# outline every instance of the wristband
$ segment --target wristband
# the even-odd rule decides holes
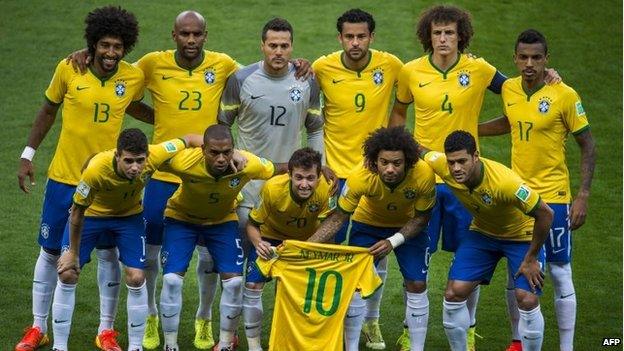
[[[402,244],[405,242],[405,238],[403,234],[399,232],[396,233],[387,239],[391,244],[393,248],[393,249]]]
[[[25,159],[32,162],[32,160],[35,154],[35,149],[29,146],[26,146],[23,151],[20,157],[21,159]]]

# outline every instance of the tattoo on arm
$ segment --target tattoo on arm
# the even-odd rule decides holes
[[[335,212],[331,214],[329,218],[322,222],[321,226],[317,229],[316,233],[311,236],[307,241],[314,242],[327,242],[332,239],[338,231],[342,226],[344,222],[348,217],[348,214],[337,209]]]
[[[574,137],[581,148],[581,186],[580,190],[588,192],[590,189],[594,171],[596,158],[595,147],[595,143],[590,131],[589,130]]]
[[[430,212],[425,213],[417,212],[415,217],[410,219],[401,229],[400,231],[404,236],[406,240],[414,237],[423,231],[426,227],[428,223],[430,216]]]

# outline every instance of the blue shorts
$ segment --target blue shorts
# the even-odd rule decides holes
[[[164,274],[170,273],[185,272],[188,268],[194,249],[200,238],[204,239],[206,246],[214,261],[214,271],[222,273],[231,273],[242,274],[243,270],[244,256],[237,221],[233,221],[212,225],[199,225],[177,220],[165,216],[164,225],[164,238],[161,253],[161,258]]]
[[[347,235],[349,226],[350,218],[342,225],[342,226],[335,235],[334,238],[334,243],[337,244],[342,244],[347,239]],[[343,178],[339,178],[339,187],[337,193],[339,196],[342,191],[347,180]]]
[[[468,234],[472,216],[455,196],[446,184],[436,184],[436,203],[432,211],[427,230],[430,238],[430,254],[436,252],[441,231],[442,233],[442,249],[446,251],[454,252],[458,249],[459,244]]]
[[[64,233],[73,201],[73,196],[75,192],[75,186],[62,183],[49,179],[47,179],[41,218],[40,230],[38,238],[38,244],[45,249],[58,251],[62,250]],[[115,245],[109,237],[104,237],[96,243],[98,247],[111,247]]]
[[[476,231],[470,231],[468,236],[466,236],[457,250],[450,269],[448,279],[453,280],[476,282],[483,284],[489,284],[498,262],[503,257],[507,258],[507,263],[513,273],[517,272],[530,246],[530,242],[522,242],[506,240],[502,240],[489,237]],[[527,280],[523,275],[519,275],[514,281],[515,287],[521,289],[532,292],[530,285]],[[544,266],[544,250],[540,250],[538,257],[542,271]],[[541,290],[537,288],[537,294],[541,296]]]
[[[255,283],[262,283],[270,281],[271,279],[264,276],[262,274],[259,270],[255,262],[258,256],[255,249],[252,247],[247,258],[246,269],[246,282]],[[277,246],[281,244],[282,240],[266,238],[261,239],[268,242],[273,246]]]
[[[146,223],[146,243],[152,245],[162,245],[163,237],[163,228],[164,212],[168,200],[178,188],[179,184],[154,179],[150,179],[146,186],[143,200],[144,212],[144,216]]]
[[[394,252],[401,272],[405,280],[412,281],[426,281],[430,256],[429,249],[429,238],[426,232],[424,231],[415,237],[406,241],[401,245],[394,249]],[[371,226],[357,221],[352,221],[350,236],[349,241],[349,245],[368,248],[380,240],[388,238],[397,232],[401,228],[392,228]]]
[[[571,260],[572,245],[569,214],[570,205],[566,204],[547,204],[554,210],[554,216],[549,235],[544,245],[546,253],[546,262],[569,263]]]
[[[90,261],[91,252],[102,239],[109,241],[119,249],[120,260],[125,266],[140,269],[144,269],[145,255],[145,228],[142,213],[125,217],[85,217],[83,228],[81,236],[79,262],[81,267]],[[67,223],[63,237],[63,250],[68,249],[70,244],[69,231],[69,223]]]

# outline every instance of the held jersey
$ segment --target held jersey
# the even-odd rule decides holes
[[[221,109],[219,113],[219,122],[231,127],[236,120],[237,128],[237,137],[236,146],[277,163],[287,163],[293,151],[301,147],[301,132],[304,125],[308,132],[318,131],[323,127],[319,98],[319,89],[314,78],[302,82],[294,77],[295,67],[289,64],[289,72],[282,76],[273,76],[266,72],[262,61],[245,67],[229,78],[221,102]]]
[[[445,182],[468,211],[472,214],[473,218],[470,229],[498,239],[518,241],[532,241],[534,219],[528,215],[539,205],[540,197],[538,193],[526,185],[522,179],[510,169],[500,163],[480,157],[482,168],[482,179],[480,184],[473,189],[469,189],[465,185],[457,183],[449,171],[445,154],[439,152],[431,151],[426,154],[424,159]]]
[[[362,145],[369,134],[376,129],[387,126],[388,120],[389,103],[392,99],[392,91],[396,84],[399,72],[403,64],[396,56],[389,53],[370,49],[370,62],[360,71],[354,71],[345,67],[342,59],[343,51],[338,51],[318,59],[312,65],[323,95],[325,124],[324,131],[325,152],[328,166],[334,170],[339,178],[346,179],[352,169],[362,162]]]
[[[280,240],[292,239],[301,240],[307,240],[315,231],[320,223],[335,206],[335,199],[329,195],[330,185],[321,174],[318,186],[310,197],[302,202],[295,201],[292,194],[289,174],[283,174],[268,180],[264,185],[261,192],[259,204],[250,212],[249,219],[258,226],[262,237]]]
[[[276,249],[276,257],[268,261],[259,258],[255,261],[263,275],[273,277],[278,280],[269,344],[269,350],[280,351],[284,350],[343,351],[343,329],[344,319],[351,299],[355,291],[359,290],[363,298],[371,296],[383,284],[374,267],[373,258],[365,248],[287,240]]]
[[[186,149],[160,168],[166,171],[170,172],[181,178],[182,182],[180,186],[168,201],[164,214],[164,216],[195,224],[206,225],[218,224],[238,219],[235,210],[237,197],[243,186],[252,179],[269,179],[274,173],[274,167],[271,162],[247,152],[240,151],[248,161],[244,169],[238,173],[226,174],[217,178],[213,177],[206,169],[206,163],[202,149]]]
[[[45,93],[46,99],[53,104],[62,104],[62,125],[59,139],[55,153],[48,170],[48,177],[59,182],[72,185],[78,184],[81,169],[89,157],[99,152],[110,149],[115,148],[117,137],[120,131],[127,106],[133,101],[141,100],[143,96],[143,74],[141,70],[124,61],[119,61],[117,69],[109,78],[101,79],[94,74],[91,66],[86,74],[81,74],[73,70],[72,66],[63,59],[57,66],[53,77]]]
[[[496,71],[494,67],[481,58],[471,58],[464,54],[460,54],[457,63],[445,71],[439,70],[431,60],[431,55],[421,57],[409,62],[404,66],[399,75],[396,97],[398,101],[407,104],[414,102],[414,111],[415,119],[414,134],[420,144],[431,150],[442,152],[445,138],[452,132],[456,130],[465,130],[474,136],[478,141],[478,122],[485,91],[492,81]]]
[[[435,204],[435,176],[433,171],[426,163],[419,160],[406,174],[405,179],[395,187],[391,188],[382,181],[380,177],[363,166],[356,168],[348,178],[338,201],[338,205],[342,211],[353,213],[351,218],[356,221],[379,227],[401,227],[411,218],[415,217],[415,211],[424,212],[429,211]]]
[[[152,142],[157,143],[182,135],[191,133],[202,134],[207,127],[217,123],[217,113],[222,92],[228,77],[237,70],[237,63],[226,54],[207,50],[203,51],[203,61],[193,69],[182,68],[176,61],[175,50],[168,50],[148,53],[135,63],[145,74],[145,87],[151,92],[155,116],[153,137]],[[170,182],[179,183],[180,179],[168,173],[157,172],[152,178]]]
[[[503,85],[502,93],[504,114],[508,117],[511,129],[512,151],[512,168],[531,188],[539,193],[544,201],[548,203],[570,203],[571,197],[569,175],[565,157],[565,146],[568,133],[576,135],[589,129],[588,121],[579,96],[573,89],[563,83],[552,85],[545,85],[532,94],[527,94],[522,86],[522,77],[507,80]]]
[[[109,150],[97,154],[90,160],[88,165],[83,172],[73,197],[73,202],[79,206],[88,207],[85,212],[85,216],[97,217],[128,216],[142,212],[142,194],[146,183],[157,168],[186,147],[182,139],[173,139],[163,143],[149,146],[149,153],[143,170],[140,176],[131,180],[118,172],[115,156],[115,150]]]

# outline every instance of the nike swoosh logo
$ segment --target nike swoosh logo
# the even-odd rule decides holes
[[[217,272],[205,270],[204,273],[207,274],[212,274]]]
[[[132,323],[131,324],[130,326],[134,328],[134,327],[138,327],[144,325],[145,323],[136,324],[136,325]]]
[[[428,270],[426,269],[421,269],[421,273],[423,274],[427,274],[428,272]]]
[[[171,315],[167,315],[163,313],[163,318],[171,318],[177,315],[177,313],[175,313]]]
[[[531,337],[523,336],[524,339],[529,340],[537,340],[541,338],[539,337]]]
[[[106,286],[111,287],[118,286],[121,284],[118,282],[110,282],[106,284],[108,285]]]
[[[54,319],[54,323],[56,324],[63,323],[67,322],[69,320],[60,320]]]
[[[265,96],[264,93],[263,95],[259,95],[257,96],[251,95],[251,99],[254,100],[262,97]]]
[[[359,316],[361,316],[361,314],[355,315],[348,315],[347,313],[346,318],[355,318]]]
[[[245,262],[243,261],[238,261],[237,259],[236,263],[237,265],[241,265]]]
[[[507,106],[512,106],[516,104],[517,103],[507,103]]]
[[[226,318],[232,320],[237,318],[241,315],[239,314],[234,316],[226,315]]]
[[[334,79],[332,80],[333,84],[336,84],[341,82],[345,80],[346,79],[342,79],[338,80]]]
[[[146,258],[140,258],[140,262],[143,263],[146,261]]]
[[[429,313],[420,314],[416,314],[412,313],[411,316],[414,317],[421,317],[426,315]]]
[[[562,299],[575,295],[575,293],[570,293],[572,294],[564,295],[560,296],[560,299]]]
[[[260,327],[258,326],[245,326],[245,330],[247,330],[256,329]]]
[[[426,86],[432,83],[430,82],[426,83],[419,83],[419,87],[421,88]]]
[[[85,87],[77,86],[76,90],[77,89],[79,91],[84,90],[89,88],[90,87]]]
[[[565,250],[565,248],[564,248],[557,250],[553,250],[552,253],[555,254],[556,254]]]
[[[164,76],[163,74],[162,79],[163,80],[167,80],[173,78],[173,76]]]

